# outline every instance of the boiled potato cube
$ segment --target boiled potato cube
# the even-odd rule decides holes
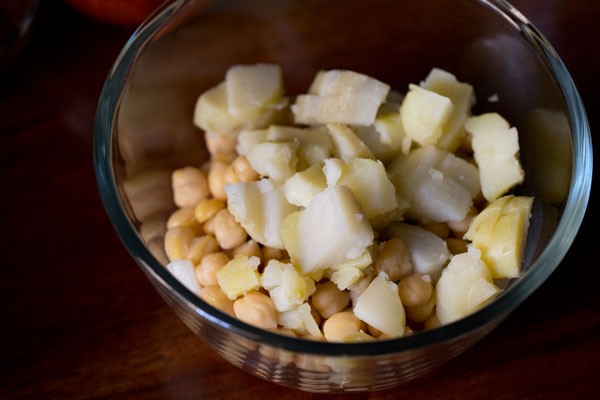
[[[220,288],[230,300],[234,300],[252,290],[261,288],[260,275],[257,269],[260,263],[260,259],[254,256],[250,257],[241,254],[236,256],[220,269],[217,271],[217,280]]]
[[[386,174],[385,166],[381,162],[363,158],[351,158],[346,162],[335,159],[325,161],[327,172],[327,183],[330,185],[340,185],[348,187],[357,200],[367,218],[371,219],[379,215],[385,214],[397,207],[395,188]],[[334,169],[332,164],[337,164],[338,173],[330,173]]]
[[[460,146],[466,133],[464,129],[464,124],[466,120],[470,115],[470,110],[475,102],[474,90],[472,86],[458,81],[454,75],[448,72],[438,68],[433,68],[421,86],[425,89],[435,92],[450,99],[453,105],[453,109],[442,135],[436,143],[436,147],[452,152],[456,151]]]
[[[297,206],[291,204],[287,201],[279,184],[267,179],[254,182],[243,182],[225,185],[228,202],[228,209],[246,231],[251,238],[261,244],[283,250],[284,246],[281,235],[281,223],[289,214],[298,210]]]
[[[341,186],[330,186],[313,198],[309,205],[301,212],[297,227],[297,255],[300,268],[306,274],[319,270],[323,270],[359,256],[373,243],[374,235],[372,228],[352,193],[348,188]],[[343,236],[339,232],[344,232]]]
[[[403,335],[406,319],[405,312],[398,291],[397,285],[389,280],[385,274],[380,274],[373,280],[356,301],[353,311],[356,317],[390,337],[399,337]]]
[[[306,207],[316,195],[326,188],[327,184],[320,164],[315,164],[305,170],[296,173],[288,179],[287,179],[283,185],[283,192],[289,203],[298,206]]]
[[[448,265],[444,270],[436,286],[437,301],[436,306],[436,315],[442,324],[448,324],[464,317],[476,311],[493,300],[500,291],[494,284],[488,269],[481,259],[481,254],[479,250],[470,246],[467,252],[453,256]]]
[[[297,154],[298,142],[264,142],[253,145],[245,155],[248,161],[254,170],[263,177],[270,178],[278,182],[282,182],[293,175],[296,171],[296,165],[298,161]]]
[[[401,105],[400,112],[405,133],[410,138],[421,146],[430,145],[435,145],[441,137],[444,129],[453,111],[452,101],[448,98],[426,89],[410,84],[410,89]]]
[[[229,112],[235,119],[240,120],[254,116],[258,110],[264,109],[271,105],[275,104],[281,100],[284,92],[281,68],[277,65],[260,63],[252,65],[234,65],[227,70],[225,80],[225,85],[227,97],[227,104]]]
[[[478,165],[483,196],[490,202],[500,197],[517,184],[522,183],[524,178],[524,173],[518,159],[519,144],[517,128],[509,128],[509,123],[497,113],[488,113],[478,116],[469,118],[465,124],[465,128],[472,136],[472,146],[474,153],[474,157]]]

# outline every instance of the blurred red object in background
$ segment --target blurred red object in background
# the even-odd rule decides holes
[[[146,19],[164,0],[66,0],[64,1],[80,12],[99,21],[115,24],[129,26],[136,26]]]

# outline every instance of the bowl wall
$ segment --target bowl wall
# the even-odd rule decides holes
[[[392,1],[228,1],[175,1],[167,4],[136,32],[111,71],[101,97],[97,117],[95,152],[99,188],[108,212],[123,242],[162,296],[189,327],[228,360],[254,374],[283,385],[319,392],[383,389],[416,378],[470,347],[498,324],[548,277],[560,262],[574,238],[587,203],[591,178],[591,145],[583,108],[566,70],[550,46],[529,23],[503,1],[450,0]],[[235,320],[202,302],[180,284],[162,267],[167,261],[162,246],[166,219],[174,209],[169,172],[184,165],[202,165],[209,158],[200,132],[192,123],[194,104],[200,93],[222,81],[229,65],[269,62],[281,65],[288,95],[304,92],[319,69],[340,68],[355,70],[382,80],[401,92],[424,78],[432,67],[444,68],[475,87],[477,101],[473,113],[497,111],[518,128],[526,180],[519,193],[536,197],[522,277],[510,284],[495,302],[469,317],[445,327],[411,337],[372,344],[340,345],[308,342],[267,333]]]

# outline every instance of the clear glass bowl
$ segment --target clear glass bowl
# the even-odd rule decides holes
[[[207,1],[179,0],[167,2],[135,32],[118,57],[101,93],[95,126],[94,159],[100,195],[118,235],[160,294],[192,331],[231,363],[271,382],[312,392],[345,392],[389,388],[419,377],[469,348],[494,328],[548,278],[564,257],[580,227],[590,194],[592,169],[592,146],[584,107],[566,68],[554,49],[523,15],[502,0],[422,0],[410,3],[391,0],[351,1]],[[282,336],[250,326],[215,309],[191,293],[164,268],[166,260],[162,246],[165,220],[174,207],[171,199],[170,170],[189,164],[199,165],[209,158],[199,130],[192,125],[193,106],[199,94],[221,81],[228,65],[271,61],[282,66],[288,95],[305,90],[318,69],[345,68],[369,74],[400,90],[424,78],[432,67],[444,68],[475,87],[478,102],[473,112],[498,111],[519,129],[526,180],[518,191],[536,198],[521,278],[509,282],[504,292],[489,305],[469,317],[437,329],[394,340],[349,344],[317,342]]]

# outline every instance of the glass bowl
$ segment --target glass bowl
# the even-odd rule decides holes
[[[137,29],[118,57],[104,85],[97,110],[94,144],[94,161],[100,194],[107,212],[121,240],[161,296],[192,331],[232,364],[274,383],[313,392],[346,392],[389,388],[421,376],[463,352],[487,334],[546,280],[564,258],[581,224],[590,194],[592,170],[592,145],[584,107],[569,74],[555,50],[519,11],[503,0],[422,0],[414,3],[389,0],[352,1],[221,1],[179,0],[168,1]],[[502,294],[490,304],[466,318],[429,331],[397,339],[364,343],[327,343],[288,337],[256,328],[220,312],[197,297],[167,271],[163,243],[166,217],[174,210],[169,172],[184,165],[200,165],[209,158],[201,133],[192,123],[194,105],[199,94],[221,81],[229,65],[273,62],[281,65],[288,94],[304,92],[318,69],[345,68],[368,74],[401,91],[424,78],[432,67],[444,68],[474,86],[478,101],[472,112],[498,111],[520,130],[521,160],[527,177],[518,193],[536,196],[521,277],[509,282]]]

